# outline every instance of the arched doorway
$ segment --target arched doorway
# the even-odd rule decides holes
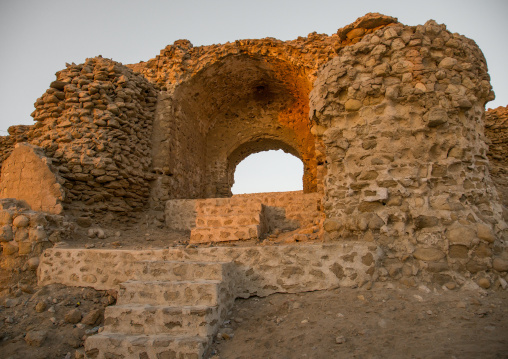
[[[256,152],[281,149],[299,158],[304,164],[303,186],[304,192],[315,192],[317,188],[317,171],[315,147],[315,137],[310,133],[309,114],[309,94],[311,87],[308,75],[303,68],[276,58],[242,54],[228,56],[207,66],[178,86],[159,103],[159,114],[154,132],[154,167],[171,169],[166,176],[164,169],[156,188],[159,197],[167,192],[171,198],[195,198],[228,197],[232,195],[231,188],[234,182],[234,170],[239,162],[249,155]],[[165,188],[162,180],[169,184]]]
[[[268,151],[263,151],[252,154],[243,159],[236,167],[234,171],[234,182],[231,190],[234,195],[239,194],[272,192],[299,191],[303,189],[302,181],[303,173],[303,164],[301,160],[295,156],[280,150],[270,150]]]

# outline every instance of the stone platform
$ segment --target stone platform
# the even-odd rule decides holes
[[[380,254],[376,246],[364,243],[347,242],[328,244],[302,244],[275,246],[180,248],[153,250],[111,250],[54,248],[44,251],[38,271],[39,285],[58,283],[73,286],[86,286],[98,289],[115,289],[119,291],[117,304],[106,309],[104,330],[99,334],[89,337],[85,344],[87,358],[155,358],[166,357],[203,359],[214,336],[237,297],[264,296],[277,292],[293,293],[358,285],[370,280],[375,271]]]
[[[318,193],[303,193],[303,191],[259,193],[236,195],[230,198],[186,199],[176,199],[167,201],[165,211],[166,225],[169,229],[190,231],[190,243],[202,243],[232,241],[260,238],[275,231],[299,231],[295,235],[302,235],[307,239],[315,240],[321,238],[324,214],[321,202],[322,194]]]
[[[234,247],[178,248],[143,250],[77,249],[54,248],[46,250],[41,257],[41,261],[38,271],[39,285],[58,283],[73,286],[92,287],[99,290],[119,289],[120,284],[129,280],[147,280],[148,261],[182,261],[181,273],[192,269],[185,268],[185,262],[233,262],[235,275],[235,296],[246,298],[254,295],[264,296],[279,292],[293,293],[356,285],[370,279],[374,273],[379,256],[377,246],[367,242],[301,244]],[[177,279],[174,274],[163,274],[155,279],[169,278]],[[198,272],[197,268],[191,270]]]

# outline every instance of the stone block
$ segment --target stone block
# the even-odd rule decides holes
[[[169,334],[177,336],[187,335],[192,336],[198,335],[204,337],[209,335],[213,335],[220,321],[218,307],[195,306],[172,307],[161,305],[146,305],[132,304],[128,305],[119,305],[106,307],[105,318],[105,332],[116,332],[128,334],[140,334],[144,335],[157,334]]]
[[[444,258],[445,254],[440,250],[433,248],[418,248],[413,252],[413,256],[417,259],[425,261],[438,261]]]
[[[487,242],[492,243],[494,242],[496,238],[490,226],[481,223],[477,224],[477,237]]]
[[[8,242],[12,240],[13,240],[13,234],[12,227],[9,225],[5,225],[1,227],[0,228],[0,242]]]
[[[120,284],[120,291],[118,301],[119,305],[135,303],[136,304],[156,305],[165,304],[173,306],[215,306],[219,304],[219,300],[221,288],[221,281],[198,281],[200,282],[188,281],[169,282],[161,281],[128,281]]]
[[[451,245],[452,244],[458,244],[463,245],[469,248],[473,243],[476,237],[476,233],[473,229],[466,227],[461,226],[459,227],[455,227],[447,231],[447,237]]]
[[[24,228],[28,226],[30,221],[28,217],[23,215],[19,215],[14,218],[13,223],[12,223],[14,227],[19,228]]]
[[[508,272],[508,260],[498,257],[493,259],[493,268],[499,272]]]

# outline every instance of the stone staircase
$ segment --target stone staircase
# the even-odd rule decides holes
[[[134,279],[121,283],[117,304],[106,309],[104,330],[99,334],[89,337],[85,344],[86,358],[127,358],[154,359],[167,358],[198,359],[203,358],[212,339],[231,307],[235,298],[234,291],[233,264],[229,262],[136,261],[131,264]]]
[[[263,206],[260,200],[256,198],[252,198],[238,196],[230,198],[218,198],[199,200],[196,205],[196,226],[191,230],[190,243],[198,243],[239,240],[245,239],[258,238],[265,232],[266,228],[263,215]]]

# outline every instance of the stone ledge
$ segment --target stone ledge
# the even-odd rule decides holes
[[[114,250],[68,249],[54,248],[46,250],[42,256],[38,272],[39,285],[59,283],[71,286],[92,287],[96,289],[118,289],[120,283],[137,278],[135,262],[146,260],[214,261],[226,262],[231,260],[234,264],[235,296],[245,298],[253,295],[266,296],[277,292],[290,293],[329,289],[345,286],[350,287],[369,281],[376,271],[376,266],[380,256],[376,245],[357,242],[342,243],[241,247],[215,247],[182,249],[176,248],[156,250]]]

